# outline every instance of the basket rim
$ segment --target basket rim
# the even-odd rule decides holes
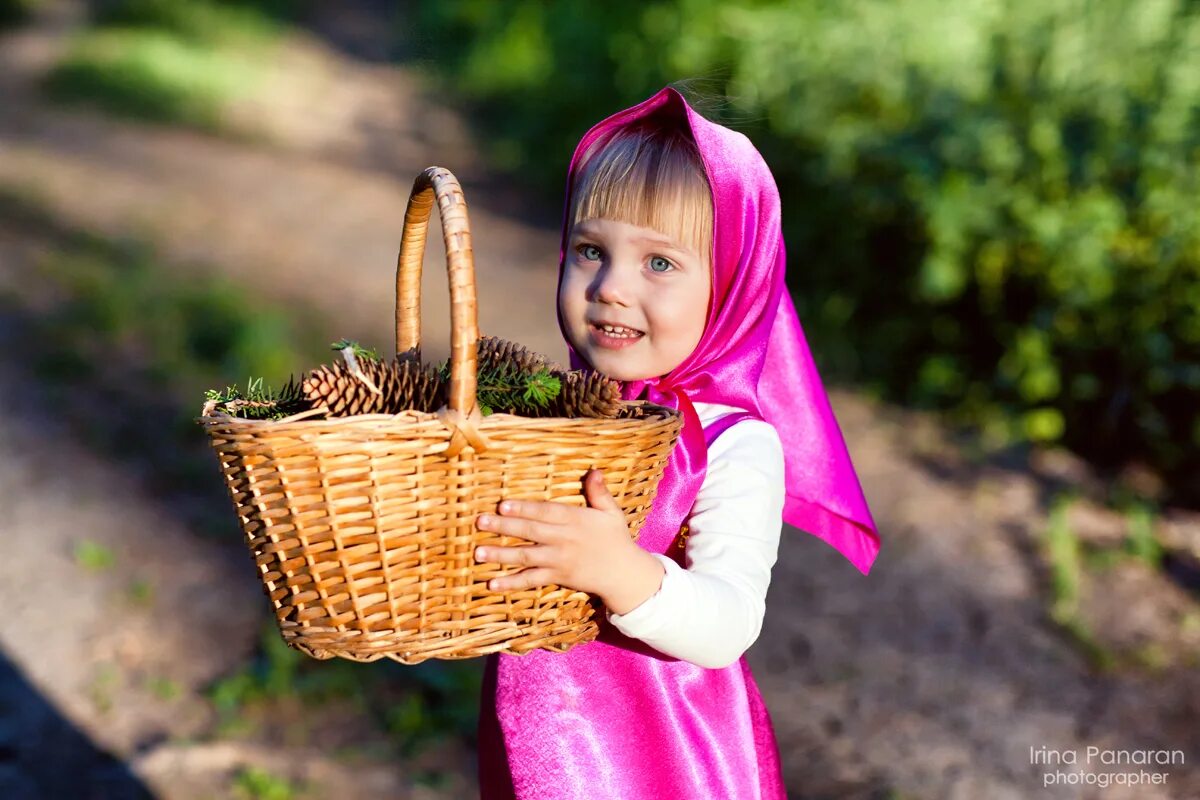
[[[365,414],[315,419],[308,418],[320,413],[324,413],[324,409],[311,409],[279,419],[249,419],[222,413],[203,415],[194,418],[196,422],[209,425],[220,424],[235,424],[241,426],[270,428],[284,425],[303,428],[336,425],[340,426],[371,422],[406,421],[421,422],[439,419],[438,414],[413,410],[407,410],[391,414]],[[494,413],[481,418],[479,425],[486,426],[502,423],[509,424],[514,420],[536,424],[540,422],[585,421],[591,423],[619,423],[623,424],[666,421],[674,417],[682,417],[682,411],[644,400],[630,401],[621,400],[621,407],[642,408],[654,416],[639,418],[603,417],[532,417],[503,413]]]

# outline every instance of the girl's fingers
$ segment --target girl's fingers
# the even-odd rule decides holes
[[[486,514],[478,516],[476,526],[481,530],[513,536],[536,542],[548,541],[553,535],[553,526],[540,521],[523,517]]]
[[[544,546],[530,545],[532,546],[508,547],[489,546],[483,547],[477,547],[475,551],[475,561],[482,562],[528,566],[546,566],[550,555],[550,548]]]
[[[584,481],[585,495],[589,504],[592,508],[612,513],[614,512],[623,516],[623,512],[619,504],[607,487],[601,471],[597,469],[592,469],[587,474]]]
[[[551,524],[565,524],[573,521],[573,516],[579,509],[560,503],[541,501],[506,500],[499,503],[498,513],[510,518],[519,517]]]
[[[488,582],[488,590],[497,591],[523,590],[547,585],[555,583],[552,570],[544,568],[527,569],[516,574],[493,579]]]

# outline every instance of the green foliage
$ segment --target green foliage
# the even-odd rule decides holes
[[[223,390],[208,389],[205,393],[206,400],[214,405],[214,410],[234,416],[249,419],[282,419],[309,408],[310,404],[302,392],[300,384],[290,379],[286,385],[278,389],[263,385],[263,378],[248,378],[246,390],[233,386],[228,386]]]
[[[134,578],[127,586],[125,592],[126,597],[130,603],[136,606],[145,608],[153,605],[155,597],[154,588],[153,584],[148,580],[144,578]]]
[[[1051,617],[1060,624],[1066,624],[1076,617],[1081,590],[1083,567],[1080,542],[1067,523],[1066,515],[1071,502],[1071,498],[1059,498],[1052,506],[1043,542],[1043,553],[1050,570],[1052,596]]]
[[[178,682],[168,677],[162,676],[156,676],[149,679],[146,685],[148,690],[156,697],[164,702],[168,702],[176,699],[182,694],[182,688]]]
[[[85,539],[76,543],[74,550],[75,561],[81,567],[92,572],[101,572],[110,569],[115,563],[115,555],[109,547],[94,541]]]
[[[1152,568],[1157,568],[1161,565],[1164,553],[1162,546],[1155,535],[1154,530],[1155,515],[1152,510],[1143,504],[1139,504],[1131,508],[1127,514],[1128,532],[1126,542],[1126,549],[1133,556],[1143,561]]]
[[[380,356],[375,350],[367,348],[354,341],[345,339],[342,339],[337,342],[330,345],[332,350],[339,351],[349,348],[354,354],[356,358],[365,358],[377,361],[380,361]]]
[[[450,88],[476,109],[503,164],[523,170],[558,203],[571,147],[591,124],[682,76],[713,78],[711,89],[737,99],[736,108],[709,109],[709,116],[749,134],[771,167],[782,192],[792,293],[823,370],[895,400],[951,410],[955,419],[983,426],[995,439],[1061,442],[1105,465],[1136,458],[1154,465],[1183,493],[1200,472],[1200,222],[1193,211],[1200,169],[1200,14],[1184,0],[1040,0],[892,3],[876,0],[818,4],[795,0],[495,4],[464,0],[423,5],[412,36],[436,62]]]
[[[226,721],[240,713],[244,707],[252,703],[278,698],[297,691],[296,678],[304,656],[286,645],[274,625],[266,625],[263,629],[260,641],[260,655],[243,669],[216,682],[208,691],[209,698],[219,715]]]
[[[1059,628],[1071,644],[1087,661],[1096,672],[1110,672],[1128,660],[1105,645],[1087,625],[1079,617],[1072,617],[1061,622]]]
[[[403,694],[383,708],[383,722],[403,754],[412,755],[433,743],[451,736],[463,739],[473,739],[477,728],[479,699],[482,688],[482,664],[478,661],[442,661],[432,660],[415,665],[396,668],[396,679],[400,682]]]
[[[87,687],[87,693],[94,707],[102,714],[107,714],[113,707],[115,695],[122,682],[122,675],[117,665],[110,662],[103,662],[96,667]]]
[[[263,388],[262,379],[247,378],[247,388],[243,390],[235,386],[229,386],[222,390],[208,389],[205,394],[206,399],[222,404],[238,400],[247,400],[257,402],[269,402],[272,398],[274,393],[269,387]]]
[[[228,102],[255,90],[260,76],[269,64],[281,26],[252,4],[209,0],[181,3],[170,0],[125,0],[100,4],[95,26],[77,36],[65,58],[48,76],[46,87],[51,96],[64,101],[93,103],[111,112],[157,122],[181,124],[213,131],[223,129],[222,110]]]
[[[561,381],[551,373],[550,368],[543,368],[531,374],[514,365],[503,364],[496,367],[485,367],[480,369],[477,375],[477,399],[484,417],[493,413],[506,413],[534,417],[549,407],[561,390]],[[437,366],[443,381],[450,380],[450,367],[448,359]]]
[[[247,63],[162,32],[137,30],[116,29],[92,32],[79,38],[65,59],[50,74],[46,87],[51,96],[60,100],[93,103],[111,112],[156,122],[176,123],[213,131],[220,130],[222,105],[251,85],[246,73],[253,71]]]
[[[273,13],[262,8],[262,3],[240,2],[223,2],[219,0],[204,0],[181,3],[174,0],[107,0],[98,4],[95,21],[99,27],[156,29],[180,39],[191,41],[210,47],[217,47],[233,43],[240,43],[251,46],[270,40],[280,32],[280,26]],[[287,4],[274,3],[276,7]]]
[[[273,774],[259,767],[250,766],[242,769],[235,776],[233,783],[239,797],[249,800],[292,800],[298,790],[291,782],[284,778]]]
[[[298,698],[309,708],[335,701],[346,701],[370,712],[402,753],[413,756],[431,744],[448,737],[471,739],[476,731],[479,698],[482,686],[482,664],[478,661],[430,661],[410,666],[386,662],[363,665],[343,660],[316,661],[285,645],[273,623],[264,626],[259,653],[245,667],[213,684],[207,694],[218,715],[222,730],[230,734],[246,727],[249,710],[289,697]]]
[[[1067,522],[1067,511],[1075,499],[1069,495],[1059,497],[1052,503],[1047,527],[1042,542],[1042,556],[1049,569],[1051,595],[1050,618],[1071,643],[1097,671],[1111,670],[1117,663],[1117,657],[1099,640],[1080,615],[1079,608],[1085,571],[1084,550],[1078,538]]]
[[[672,39],[686,31],[663,28],[660,17],[677,23],[679,12],[662,3],[652,4],[623,0],[607,3],[546,3],[530,0],[503,4],[477,1],[417,4],[403,34],[418,57],[438,66],[446,90],[459,97],[488,121],[488,135],[481,140],[493,162],[504,168],[521,169],[527,179],[544,188],[552,197],[560,194],[566,165],[576,140],[588,126],[605,114],[643,98],[647,85],[664,83],[671,69]],[[712,19],[711,9],[702,17]],[[697,30],[704,20],[695,20]]]
[[[1196,180],[1197,117],[1199,56],[1186,42],[1200,31],[1200,22],[1187,6],[1172,2],[1141,4],[1083,1],[968,4],[939,15],[931,4],[849,3],[808,15],[798,24],[768,24],[766,16],[744,15],[747,55],[731,82],[768,113],[773,134],[816,157],[809,166],[809,186],[843,196],[864,223],[859,240],[828,241],[825,216],[798,214],[799,248],[826,240],[824,262],[838,274],[792,276],[802,291],[832,285],[846,262],[875,267],[840,279],[859,319],[882,320],[889,333],[863,340],[863,371],[885,382],[893,396],[923,404],[958,408],[968,418],[983,416],[990,405],[1011,411],[1022,438],[1064,442],[1105,462],[1143,454],[1162,469],[1181,473],[1194,467],[1192,436],[1200,387],[1200,281],[1200,229],[1187,214]],[[888,31],[889,46],[874,51],[869,31]],[[908,365],[920,364],[915,382]]]

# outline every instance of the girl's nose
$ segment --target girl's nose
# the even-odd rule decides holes
[[[611,305],[628,305],[631,297],[631,291],[628,285],[628,279],[622,275],[620,270],[607,266],[598,271],[590,288],[591,301]]]

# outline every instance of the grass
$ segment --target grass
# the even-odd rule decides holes
[[[147,608],[153,605],[154,601],[154,588],[152,583],[148,580],[144,578],[136,578],[130,582],[126,588],[126,599],[134,606],[143,608]]]
[[[1057,623],[1064,624],[1077,616],[1082,583],[1083,569],[1082,549],[1079,541],[1067,523],[1067,513],[1072,501],[1070,497],[1061,497],[1056,500],[1051,509],[1043,543],[1043,552],[1050,569],[1050,580],[1052,600],[1050,615]]]
[[[111,549],[99,543],[89,540],[82,540],[76,543],[74,551],[75,563],[89,572],[102,572],[111,568],[115,563],[115,556]]]
[[[300,789],[284,778],[275,775],[259,767],[250,766],[240,770],[234,778],[233,783],[237,796],[249,800],[292,800]]]
[[[253,90],[260,67],[243,55],[221,51],[157,30],[107,29],[86,32],[74,42],[68,55],[49,75],[45,88],[51,97],[60,101],[88,103],[118,115],[156,122],[183,125],[218,133],[224,129],[222,110],[225,105]]]
[[[1113,669],[1117,663],[1117,656],[1103,644],[1080,616],[1079,605],[1085,573],[1085,558],[1081,543],[1067,522],[1067,513],[1074,498],[1066,494],[1056,499],[1051,508],[1048,523],[1043,540],[1043,556],[1049,568],[1051,599],[1049,617],[1077,650],[1085,657],[1094,669],[1103,672]]]
[[[1132,556],[1140,560],[1153,569],[1160,569],[1163,561],[1163,549],[1154,532],[1154,511],[1146,504],[1134,504],[1126,513],[1127,526],[1126,551]]]
[[[49,96],[60,101],[93,105],[111,113],[159,123],[183,125],[213,132],[228,131],[223,111],[230,102],[257,92],[271,66],[283,27],[278,14],[252,3],[216,2],[212,0],[126,0],[107,4],[91,26],[74,39],[65,58],[49,73],[45,86]]]
[[[282,22],[301,6],[297,2],[231,2],[227,0],[191,0],[183,4],[175,0],[120,0],[106,3],[96,14],[95,21],[100,28],[119,27],[162,30],[182,39],[196,42],[212,47],[241,45],[250,46],[272,41],[282,30]]]
[[[408,667],[384,661],[364,665],[338,659],[318,662],[285,645],[273,621],[264,626],[258,654],[238,671],[214,683],[207,693],[218,716],[220,734],[233,739],[256,731],[258,719],[271,715],[286,702],[296,702],[307,714],[325,705],[339,702],[348,704],[371,716],[378,728],[387,733],[393,748],[404,756],[414,756],[444,738],[472,739],[476,731],[478,702],[482,678],[482,664],[471,661],[432,661]]]
[[[116,665],[105,661],[97,667],[88,685],[87,693],[95,709],[101,714],[105,714],[112,709],[115,695],[121,681],[121,674]]]
[[[1067,513],[1074,499],[1070,494],[1057,497],[1051,506],[1048,523],[1042,541],[1042,557],[1048,569],[1050,602],[1047,616],[1097,671],[1110,671],[1120,666],[1155,672],[1172,664],[1172,657],[1161,642],[1150,642],[1133,648],[1116,651],[1104,643],[1099,635],[1087,625],[1080,612],[1082,588],[1089,572],[1098,573],[1097,577],[1121,563],[1133,559],[1154,570],[1162,569],[1164,551],[1154,532],[1155,511],[1143,502],[1130,503],[1125,511],[1128,534],[1120,547],[1086,548],[1067,523]],[[1185,634],[1190,626],[1200,630],[1200,612],[1193,616],[1183,615],[1181,627]]]
[[[179,683],[168,677],[162,676],[155,676],[146,681],[146,689],[158,699],[162,701],[167,702],[174,700],[181,696],[183,690]]]

